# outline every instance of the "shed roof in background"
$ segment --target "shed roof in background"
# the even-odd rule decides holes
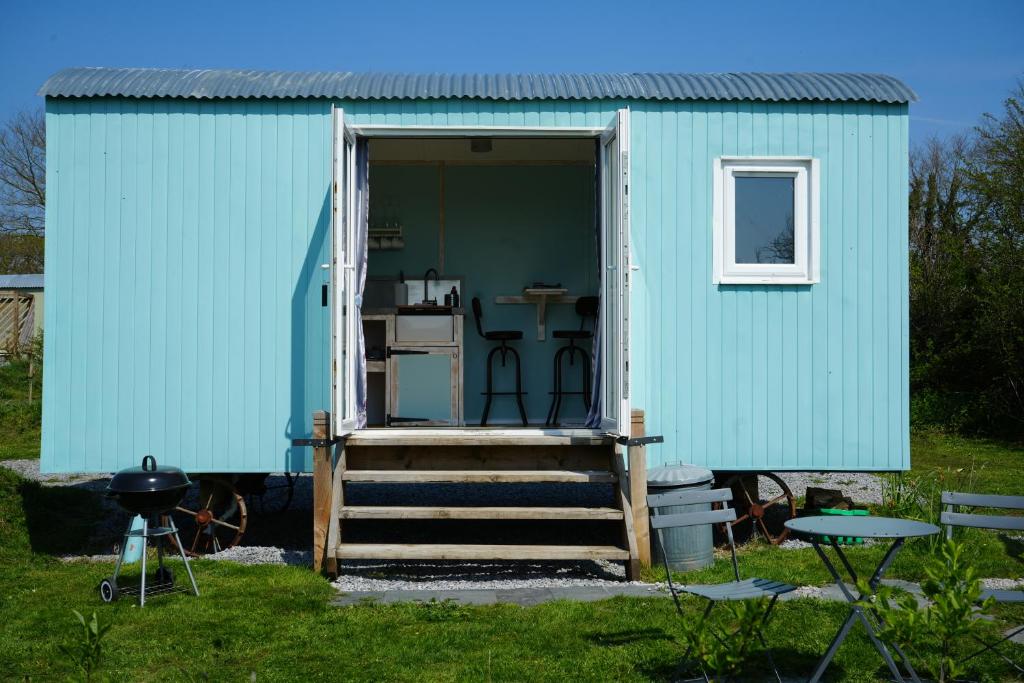
[[[884,103],[905,103],[918,100],[913,90],[891,75],[860,73],[721,73],[701,74],[667,73],[571,74],[432,74],[258,71],[251,70],[126,68],[81,67],[61,70],[45,81],[38,94],[49,97],[84,97],[113,96],[151,98],[160,97],[202,99],[239,98],[331,98],[355,100],[468,98],[498,100],[584,100],[607,99],[799,101],[862,101]]]
[[[0,274],[0,290],[23,289],[44,289],[44,274]]]

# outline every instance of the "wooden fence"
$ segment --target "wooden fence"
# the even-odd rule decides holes
[[[0,355],[7,355],[12,350],[26,346],[31,342],[34,324],[34,298],[32,294],[12,290],[0,291]]]

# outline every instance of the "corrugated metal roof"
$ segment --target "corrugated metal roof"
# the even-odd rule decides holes
[[[427,74],[158,69],[152,68],[68,68],[54,74],[43,85],[38,94],[50,97],[87,97],[100,96],[196,98],[332,98],[356,100],[469,98],[498,100],[597,99],[807,101],[867,101],[885,103],[904,103],[917,100],[916,93],[896,78],[880,74],[854,73],[728,73],[694,74],[672,73],[570,74]]]
[[[42,289],[44,286],[44,278],[43,274],[0,274],[0,290],[21,289]]]

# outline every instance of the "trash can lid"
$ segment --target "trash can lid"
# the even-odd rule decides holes
[[[677,464],[653,468],[648,471],[647,478],[648,486],[659,487],[682,487],[702,484],[713,480],[714,476],[711,471],[703,467],[686,464]]]

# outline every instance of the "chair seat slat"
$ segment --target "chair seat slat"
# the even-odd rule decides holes
[[[955,526],[997,530],[1011,530],[1020,531],[1024,530],[1024,517],[1018,517],[947,512],[943,511],[940,518],[943,524]]]

